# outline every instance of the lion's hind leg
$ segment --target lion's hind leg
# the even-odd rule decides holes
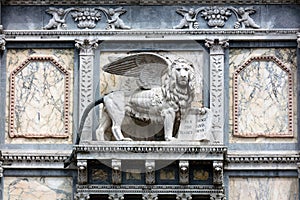
[[[107,112],[111,119],[112,125],[112,132],[116,140],[132,140],[129,138],[125,138],[122,133],[121,128],[122,122],[125,116],[125,103],[124,92],[120,91],[118,92],[111,93],[104,97],[104,102],[106,109]]]

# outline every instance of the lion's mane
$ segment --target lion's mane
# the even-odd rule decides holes
[[[182,58],[178,58],[168,67],[168,71],[166,76],[165,77],[162,81],[162,90],[165,102],[166,103],[170,106],[176,111],[180,111],[181,115],[185,115],[187,110],[190,106],[194,98],[195,85],[195,81],[194,68],[193,64]],[[183,90],[178,87],[175,72],[175,66],[182,63],[187,65],[189,68],[189,81],[186,89],[184,90]]]

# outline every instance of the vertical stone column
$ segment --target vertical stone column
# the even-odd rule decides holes
[[[207,39],[205,44],[210,50],[210,108],[212,112],[212,133],[215,141],[218,142],[223,143],[223,139],[224,133],[223,129],[224,125],[224,48],[229,46],[227,39],[220,40],[218,39]]]
[[[94,96],[93,91],[94,93],[93,78],[94,57],[95,55],[94,50],[98,45],[97,40],[95,39],[91,40],[87,39],[82,40],[76,39],[75,42],[75,46],[80,50],[79,57],[79,98],[79,120],[80,120],[85,109],[90,103],[94,101]],[[89,115],[86,119],[82,132],[81,139],[81,141],[87,141],[92,140],[92,116],[90,113]]]

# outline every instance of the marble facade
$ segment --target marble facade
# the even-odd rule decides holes
[[[0,189],[0,199],[7,200],[47,199],[66,200],[96,200],[100,199],[121,200],[164,200],[169,199],[184,200],[199,199],[222,200],[256,199],[263,200],[299,200],[300,176],[299,129],[299,87],[300,9],[298,1],[284,0],[271,1],[259,0],[234,0],[196,1],[178,0],[173,1],[151,0],[98,1],[90,0],[63,0],[54,2],[47,0],[6,0],[0,2],[0,98],[4,103],[0,104]],[[101,111],[103,107],[99,97],[118,90],[134,91],[138,87],[134,78],[104,73],[104,66],[122,57],[140,53],[152,53],[161,55],[171,60],[182,57],[195,64],[196,92],[192,108],[206,108],[210,111],[202,119],[197,109],[189,117],[182,119],[179,112],[175,113],[178,131],[174,141],[165,141],[163,137],[163,125],[148,127],[148,121],[132,121],[124,123],[127,131],[143,137],[129,141],[116,140],[110,132],[112,127],[108,127],[105,140],[98,140],[97,133],[99,121],[104,118]],[[86,122],[79,121],[86,114]],[[84,112],[92,107],[90,114]]]

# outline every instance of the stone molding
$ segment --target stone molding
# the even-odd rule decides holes
[[[9,136],[12,137],[36,138],[45,138],[49,137],[56,138],[64,138],[69,137],[69,113],[70,97],[69,99],[70,93],[70,72],[63,67],[56,59],[51,56],[30,56],[11,72],[10,77],[10,96],[9,100],[10,104],[9,127]],[[34,61],[41,62],[51,62],[60,72],[64,74],[65,78],[64,85],[64,115],[64,120],[63,118],[64,124],[64,131],[61,133],[17,133],[16,134],[14,125],[15,123],[15,91],[16,87],[15,82],[15,78],[17,74],[27,67],[27,65]]]
[[[2,152],[2,156],[1,158],[2,162],[2,166],[4,169],[9,168],[32,168],[30,169],[39,168],[43,168],[47,169],[52,168],[63,168],[63,164],[64,162],[68,157],[70,153],[71,152],[27,152],[23,150],[22,152],[13,151],[6,151]]]
[[[148,5],[198,5],[217,4],[221,5],[232,4],[241,4],[241,0],[123,0],[125,1],[119,0],[102,0],[98,1],[92,0],[63,0],[59,1],[55,1],[55,5],[143,5],[141,6]],[[27,1],[21,0],[4,0],[1,5],[53,5],[53,1],[49,0],[25,0]],[[259,4],[257,5],[264,4],[299,4],[298,0],[275,0],[277,1],[271,0],[246,0],[242,1],[243,5],[252,4]]]
[[[281,60],[274,56],[255,56],[250,58],[246,61],[240,66],[236,69],[233,75],[233,103],[234,101],[233,109],[233,115],[234,121],[233,125],[234,129],[233,135],[235,136],[242,137],[255,137],[259,136],[268,137],[293,137],[294,135],[293,131],[294,123],[293,101],[294,97],[293,92],[294,88],[293,79],[293,75],[291,69],[284,64]],[[239,73],[247,67],[248,67],[250,63],[254,62],[255,61],[271,61],[273,62],[284,71],[286,72],[288,79],[288,100],[287,98],[288,104],[288,132],[286,133],[272,133],[274,132],[268,133],[240,133],[238,130],[238,114],[239,116],[238,109],[239,111],[238,102],[238,77]]]
[[[79,35],[83,37],[85,36],[89,37],[93,37],[103,41],[112,39],[111,36],[115,36],[113,40],[136,40],[138,39],[147,41],[172,39],[175,40],[206,40],[209,35],[220,35],[227,38],[231,41],[236,40],[247,40],[251,41],[264,40],[296,40],[299,29],[227,29],[202,29],[194,30],[156,29],[142,30],[87,30],[89,31],[83,30],[4,30],[3,32],[6,41],[16,41],[20,40],[27,41],[60,41],[58,40],[67,41],[73,41],[78,38]]]
[[[114,194],[118,193],[125,194],[146,194],[146,195],[150,193],[153,194],[182,194],[207,195],[222,194],[224,190],[222,189],[224,188],[217,188],[213,186],[203,185],[189,185],[189,187],[184,187],[176,185],[123,185],[115,186],[117,185],[112,186],[106,185],[77,185],[77,192],[82,193],[105,194]]]

